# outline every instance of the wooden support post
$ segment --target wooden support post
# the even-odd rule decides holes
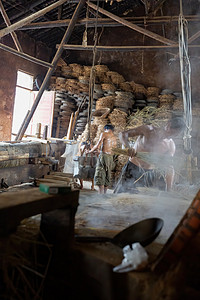
[[[3,5],[1,0],[0,1],[0,10],[3,18],[7,26],[7,27],[11,25],[11,23],[8,17]],[[11,35],[12,38],[18,51],[23,52],[22,48],[19,41],[16,33],[14,32],[12,32]]]
[[[43,135],[43,139],[47,140],[48,129],[48,125],[45,125],[44,128]]]
[[[25,25],[30,23],[34,20],[41,16],[45,15],[48,12],[52,10],[57,7],[66,2],[66,0],[60,0],[52,4],[29,16],[24,19],[17,22],[9,26],[8,27],[1,30],[0,31],[0,38],[1,38],[6,35],[12,32]]]
[[[87,5],[92,8],[103,14],[120,23],[140,33],[156,40],[160,42],[169,45],[173,45],[178,43],[168,39],[167,39],[157,34],[145,29],[140,27],[113,14],[93,4],[94,3],[87,2]]]
[[[72,113],[70,119],[69,126],[68,124],[67,138],[69,141],[71,138],[71,134],[73,121],[74,113]]]
[[[74,128],[75,130],[76,121],[78,117],[79,113],[79,110],[77,110],[74,115],[73,124],[72,122],[71,136],[71,140],[73,138]]]
[[[41,137],[41,123],[37,123],[36,130],[36,137],[39,138]]]
[[[61,56],[63,51],[63,47],[64,43],[68,42],[77,20],[80,12],[84,6],[86,0],[80,0],[79,4],[78,4],[70,22],[70,23],[65,33],[58,49],[53,59],[52,64],[53,65],[52,69],[49,69],[39,90],[36,98],[31,110],[30,114],[21,131],[20,133],[19,131],[19,140],[21,140],[23,136],[36,109],[39,103],[41,97],[46,87],[55,68],[57,64],[57,63]]]
[[[37,58],[33,57],[29,55],[18,51],[10,47],[0,43],[0,49],[7,51],[11,53],[27,60],[32,62],[43,66],[49,68],[53,67],[52,66],[50,63],[43,61]]]
[[[23,122],[21,125],[20,130],[19,128],[19,132],[23,127],[27,119],[30,112],[30,110],[28,110]],[[18,139],[18,135],[16,135],[15,141],[19,140]]]

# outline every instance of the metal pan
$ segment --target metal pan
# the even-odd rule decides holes
[[[164,224],[163,220],[159,218],[148,218],[150,219],[145,219],[126,228],[120,232],[112,238],[99,236],[75,236],[75,240],[78,242],[91,242],[89,243],[98,242],[110,242],[118,246],[123,248],[124,246],[134,244],[132,243],[138,242],[144,247],[148,245],[154,241],[159,234]]]

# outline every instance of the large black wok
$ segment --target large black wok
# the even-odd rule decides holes
[[[159,234],[163,226],[164,222],[162,219],[158,218],[148,218],[150,219],[145,219],[132,225],[131,226],[126,228],[113,237],[114,238],[95,236],[75,236],[75,238],[77,242],[110,242],[117,245],[122,248],[127,245],[130,245],[136,242],[138,242],[144,247],[148,245],[154,241]]]

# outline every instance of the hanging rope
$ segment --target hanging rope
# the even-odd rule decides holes
[[[190,62],[188,54],[188,27],[187,20],[184,18],[182,8],[182,1],[180,0],[180,5],[179,26],[179,50],[180,64],[181,74],[182,92],[183,98],[184,112],[184,116],[186,127],[186,129],[184,133],[184,150],[186,154],[191,154],[192,150],[191,149],[191,142],[192,120],[192,114],[191,93],[191,69]]]
[[[88,139],[90,142],[90,131],[92,114],[93,100],[94,93],[94,89],[96,73],[95,65],[97,49],[96,48],[98,40],[97,23],[98,25],[98,9],[97,9],[96,16],[95,27],[94,38],[93,57],[92,66],[90,74],[89,89],[89,95],[88,112],[88,116],[87,120],[88,128]],[[97,2],[97,8],[100,8],[99,7],[99,0]]]
[[[82,45],[86,47],[87,45],[87,33],[88,25],[89,11],[89,6],[87,6],[86,13],[86,21],[85,30],[83,36]]]

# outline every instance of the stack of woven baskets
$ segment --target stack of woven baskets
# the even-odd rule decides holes
[[[160,106],[159,105],[159,95],[160,89],[157,87],[148,87],[147,90],[147,96],[146,103],[147,101],[147,106],[156,107]]]
[[[116,91],[116,96],[114,101],[114,105],[117,109],[118,108],[128,114],[131,110],[132,112],[132,108],[135,102],[134,101],[134,97],[133,93],[129,92]]]

